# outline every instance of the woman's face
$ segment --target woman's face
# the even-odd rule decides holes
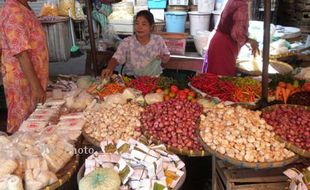
[[[134,27],[136,35],[140,37],[141,37],[145,36],[150,35],[151,31],[152,31],[152,27],[145,17],[141,16],[140,16],[136,18]]]

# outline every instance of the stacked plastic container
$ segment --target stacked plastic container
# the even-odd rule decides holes
[[[187,12],[181,10],[184,9],[187,10],[189,1],[187,0],[169,0],[169,11],[165,12],[166,27],[166,31],[168,32],[179,33],[183,33],[185,32],[187,16]],[[177,11],[177,9],[178,9],[182,11]]]
[[[216,0],[215,4],[215,8],[212,12],[212,22],[213,26],[215,26],[220,16],[222,9],[224,6],[224,0]]]

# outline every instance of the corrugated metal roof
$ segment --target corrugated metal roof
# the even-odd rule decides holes
[[[30,7],[33,9],[37,16],[38,15],[39,15],[41,8],[45,1],[46,0],[38,0],[35,2],[29,2]],[[0,6],[1,8],[4,3],[4,0],[0,0]]]

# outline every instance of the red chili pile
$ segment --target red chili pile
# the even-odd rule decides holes
[[[220,98],[223,101],[234,101],[232,93],[235,91],[235,87],[231,81],[222,81],[217,75],[209,73],[206,73],[198,75],[191,79],[191,85],[200,90],[208,94],[208,95]]]
[[[156,90],[158,82],[159,82],[159,78],[155,78],[147,76],[140,76],[135,79],[134,79],[130,82],[128,86],[132,88],[134,88],[141,91],[143,95],[145,95],[155,90]]]
[[[191,150],[201,150],[203,149],[198,140],[195,132],[196,128],[196,123],[200,116],[202,112],[202,108],[199,104],[190,102],[186,100],[178,99],[171,99],[171,100],[150,105],[146,108],[142,114],[141,119],[142,125],[148,133],[164,143],[176,148],[180,149]]]
[[[263,112],[262,116],[267,122],[269,124],[273,127],[276,134],[287,141],[288,141],[305,150],[310,151],[310,111],[302,107],[295,107],[282,105],[271,111]]]

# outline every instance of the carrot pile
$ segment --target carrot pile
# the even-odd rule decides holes
[[[295,93],[298,92],[302,91],[301,90],[297,85],[295,86],[289,83],[281,82],[279,82],[276,88],[275,93],[275,99],[278,100],[282,101],[286,104],[289,97]]]
[[[244,102],[256,102],[254,101],[261,96],[259,96],[261,89],[261,84],[257,81],[249,77],[243,77],[245,78],[237,77],[220,77],[216,75],[208,73],[198,75],[191,79],[191,85],[209,95],[215,97],[217,97],[223,101]]]

